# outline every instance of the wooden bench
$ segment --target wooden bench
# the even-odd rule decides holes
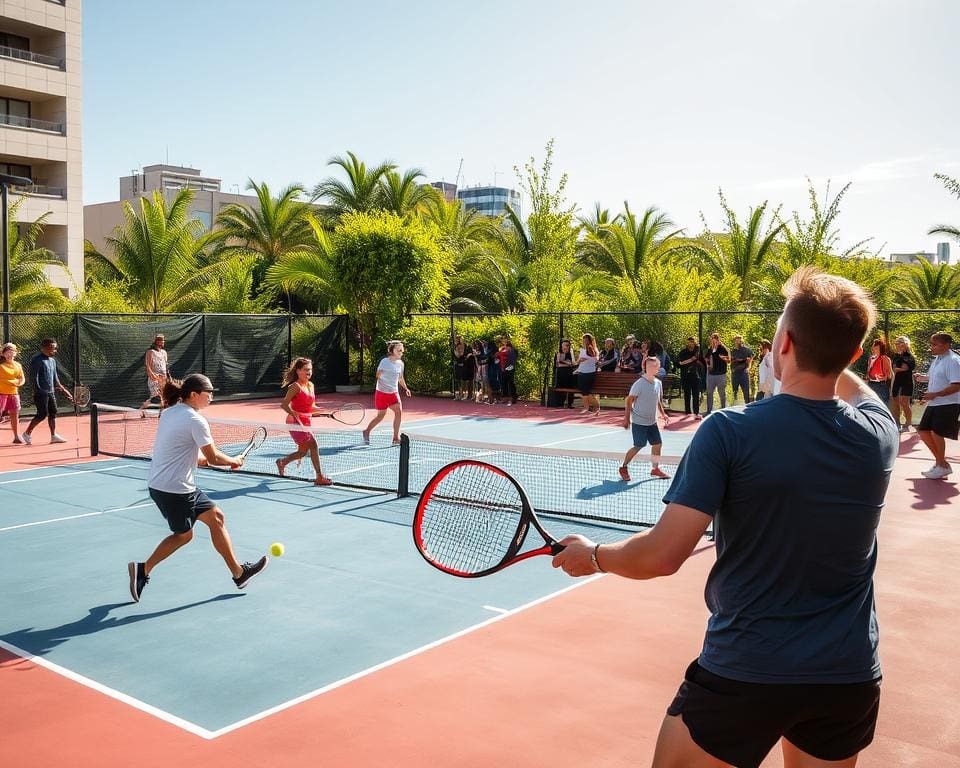
[[[610,372],[598,371],[595,377],[592,394],[601,397],[626,398],[632,385],[639,378],[639,374],[628,372]],[[668,402],[679,390],[679,377],[673,374],[668,374],[662,381],[663,394],[664,400]],[[548,391],[558,393],[580,395],[580,390],[575,387],[551,387]]]

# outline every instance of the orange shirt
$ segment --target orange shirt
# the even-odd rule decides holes
[[[17,394],[18,388],[24,384],[25,380],[23,369],[19,362],[15,361],[9,362],[4,361],[0,363],[0,394],[11,395]]]

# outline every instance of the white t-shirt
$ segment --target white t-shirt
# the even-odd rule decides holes
[[[928,391],[936,392],[946,388],[952,384],[960,383],[960,356],[951,350],[934,358],[927,375],[929,376]],[[936,406],[956,404],[960,404],[960,391],[950,394],[941,396],[927,402],[927,406]]]
[[[578,370],[582,373],[594,373],[597,369],[597,358],[588,356],[585,348],[581,348],[579,352],[579,363]]]
[[[760,390],[767,394],[772,394],[774,390],[774,383],[775,377],[774,372],[772,351],[768,351],[761,360],[758,369],[758,382]]]
[[[376,387],[378,391],[390,394],[398,393],[399,384],[399,380],[402,376],[404,371],[404,364],[402,360],[394,360],[388,357],[384,357],[380,362],[377,370],[381,373],[377,380]]]
[[[198,458],[198,449],[213,442],[207,421],[197,410],[182,402],[162,411],[154,445],[147,486],[156,490],[180,494],[191,493],[197,489],[194,479],[194,473]]]

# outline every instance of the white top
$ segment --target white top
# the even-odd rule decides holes
[[[197,489],[194,477],[199,449],[214,442],[207,421],[197,410],[182,402],[162,411],[154,444],[148,482],[150,488],[171,493],[184,494],[191,493]]]
[[[582,373],[594,373],[597,369],[597,358],[588,356],[585,348],[581,348],[579,352],[578,362],[579,362],[578,370]]]
[[[384,393],[393,394],[398,393],[399,389],[399,380],[404,371],[404,364],[402,360],[394,360],[386,356],[380,361],[377,371],[381,373],[377,380],[376,386],[376,390]]]
[[[773,356],[772,351],[768,351],[761,359],[758,369],[758,381],[760,390],[767,394],[772,394],[774,390],[774,383],[775,379],[773,363]]]
[[[928,392],[935,392],[946,388],[952,384],[960,383],[960,356],[951,350],[935,357],[929,369]],[[960,404],[960,391],[951,394],[937,397],[927,402],[927,406],[936,406],[956,404]]]

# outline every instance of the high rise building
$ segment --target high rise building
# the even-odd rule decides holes
[[[11,203],[20,200],[15,217],[22,223],[32,222],[48,213],[38,246],[50,249],[69,271],[53,266],[46,268],[51,282],[69,296],[83,283],[83,233],[81,111],[82,84],[81,69],[81,0],[0,0],[0,172],[30,178],[34,184],[27,188],[11,188]]]
[[[950,264],[950,244],[947,242],[937,243],[937,264]]]
[[[457,185],[443,181],[439,181],[430,183],[430,186],[440,191],[446,201],[451,202],[457,199]]]
[[[521,200],[519,192],[513,189],[495,186],[478,186],[457,190],[457,198],[462,201],[465,209],[470,210],[476,210],[487,216],[497,216],[505,212],[507,203],[520,217],[521,211]]]

